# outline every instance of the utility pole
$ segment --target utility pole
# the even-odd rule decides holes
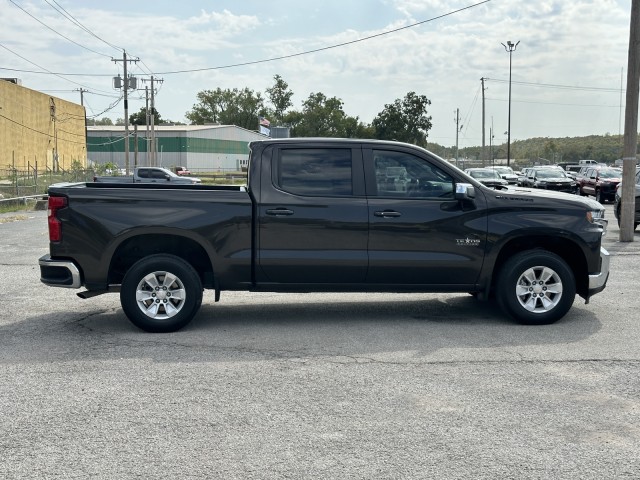
[[[155,82],[163,83],[163,79],[158,79],[152,76],[148,79],[140,79],[144,82],[150,81],[151,85],[150,90],[150,103],[149,100],[149,89],[145,86],[147,102],[146,113],[147,111],[147,129],[150,125],[150,136],[148,136],[148,162],[150,166],[157,166],[157,154],[155,130]]]
[[[640,83],[640,0],[632,0],[628,57],[624,140],[623,163],[620,230],[620,241],[630,242],[634,241],[634,230],[633,226],[635,205],[635,170],[637,159],[638,106]]]
[[[460,119],[459,114],[459,108],[457,108],[455,114],[456,116],[454,120],[455,120],[456,124],[456,147],[455,154],[456,166],[458,166],[459,160],[458,155],[458,134],[462,127],[463,126],[459,124]]]
[[[124,111],[125,134],[124,136],[125,166],[126,174],[129,175],[129,126],[128,103],[128,90],[130,87],[130,80],[127,71],[128,62],[132,62],[136,63],[140,58],[131,59],[127,59],[126,51],[123,50],[123,59],[112,59],[112,61],[116,62],[122,61],[123,63],[124,74],[123,85]]]
[[[481,78],[482,98],[482,148],[481,152],[482,166],[484,167],[486,163],[485,146],[485,89],[484,82],[485,78],[483,77]]]
[[[150,147],[150,143],[149,126],[150,122],[149,101],[149,91],[148,86],[145,85],[145,95],[146,103],[145,108],[146,116],[145,121],[146,133],[145,137],[146,143],[146,166],[151,166],[150,159],[150,153],[149,155]]]
[[[84,107],[84,99],[83,94],[84,92],[88,92],[89,91],[85,89],[81,88],[75,90],[80,92],[81,106],[83,106],[84,114],[85,135],[85,147],[88,144],[87,123],[87,119],[86,110]],[[88,153],[86,149],[86,147],[84,151]]]
[[[150,109],[151,107],[150,118],[151,143],[152,161],[152,165],[157,166],[156,144],[155,131],[155,119],[154,84],[154,78],[155,77],[151,76],[151,88]]]
[[[138,125],[134,123],[134,168],[138,167],[139,162],[138,161]]]
[[[512,52],[515,51],[520,41],[514,44],[510,41],[508,41],[506,46],[503,42],[502,44],[505,49],[509,54],[509,86],[508,109],[508,119],[507,142],[507,166],[510,166],[510,137],[511,105],[511,86],[512,56]]]

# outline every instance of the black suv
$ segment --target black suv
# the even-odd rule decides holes
[[[635,183],[635,205],[634,226],[634,230],[640,223],[640,169],[636,168]],[[616,190],[615,195],[614,214],[618,222],[618,225],[620,225],[621,208],[621,183]]]

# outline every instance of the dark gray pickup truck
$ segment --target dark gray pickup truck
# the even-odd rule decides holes
[[[247,186],[82,183],[55,185],[49,189],[49,216],[50,253],[39,260],[42,282],[51,286],[87,289],[77,295],[86,298],[109,292],[119,292],[123,311],[134,324],[147,331],[163,332],[179,330],[193,318],[201,305],[203,288],[214,289],[216,302],[222,290],[278,291],[469,292],[481,300],[495,297],[506,314],[525,324],[547,324],[562,318],[571,307],[577,294],[586,299],[604,289],[609,273],[609,255],[600,245],[607,225],[601,203],[573,195],[510,187],[490,189],[430,152],[411,145],[394,142],[339,139],[276,139],[252,142]]]

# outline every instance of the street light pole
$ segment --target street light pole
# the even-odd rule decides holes
[[[507,145],[507,165],[510,166],[510,131],[511,109],[511,82],[512,52],[515,51],[520,41],[514,44],[510,41],[508,41],[506,46],[503,42],[502,44],[505,49],[509,54],[509,87],[508,110],[508,127],[507,134],[508,132]]]

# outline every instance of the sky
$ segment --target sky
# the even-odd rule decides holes
[[[188,123],[184,115],[198,103],[197,94],[203,90],[249,88],[266,96],[265,90],[274,84],[273,75],[281,75],[293,92],[293,108],[299,110],[310,94],[318,92],[341,99],[345,113],[367,124],[387,105],[413,91],[428,98],[433,125],[427,140],[446,146],[464,147],[482,145],[483,106],[482,81],[484,77],[484,101],[485,145],[505,143],[509,126],[509,75],[511,58],[511,142],[534,137],[569,137],[623,133],[631,0],[305,0],[183,1],[0,0],[0,77],[20,78],[23,86],[80,104],[81,94],[89,118],[124,118],[124,106],[112,78],[123,73],[123,51],[130,60],[127,72],[136,76],[141,90],[129,92],[129,114],[137,112],[146,105],[144,87],[152,76],[159,81],[154,104],[163,119]],[[504,48],[508,41],[519,44],[510,55]]]

